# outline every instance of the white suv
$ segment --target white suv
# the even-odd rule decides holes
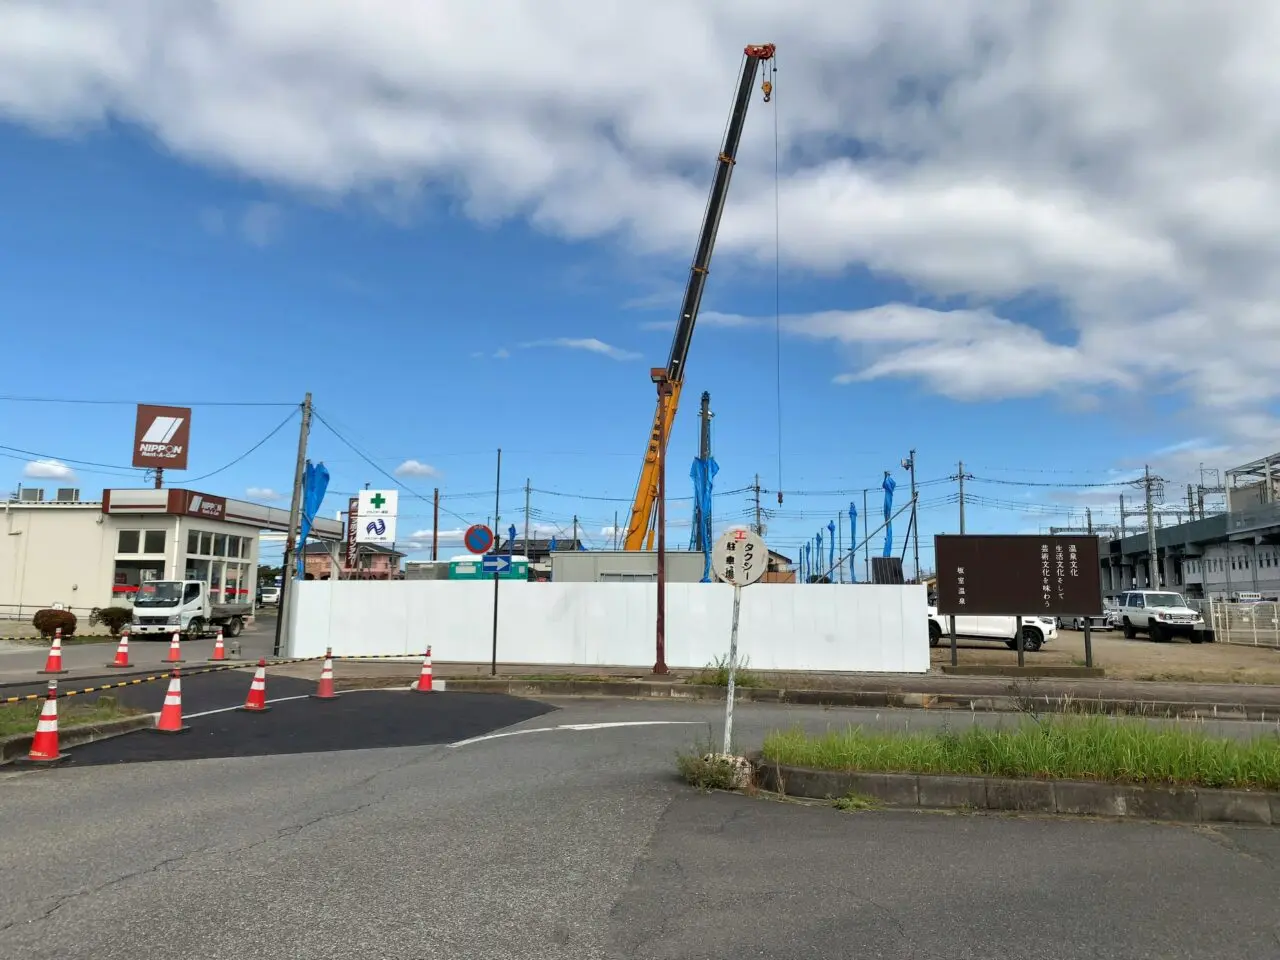
[[[968,640],[987,640],[1002,641],[1011,649],[1017,649],[1016,616],[956,616],[956,637]],[[1038,651],[1043,644],[1057,637],[1056,618],[1025,614],[1022,618],[1023,624],[1023,649],[1029,651]],[[929,621],[929,638],[931,647],[937,647],[950,632],[950,617],[939,615],[935,607],[931,605],[928,609]]]
[[[1143,590],[1126,593],[1120,597],[1118,614],[1124,637],[1132,640],[1139,632],[1147,634],[1151,640],[1161,642],[1176,636],[1185,636],[1193,643],[1201,643],[1205,638],[1205,624],[1201,615],[1189,606],[1179,593],[1167,591]]]

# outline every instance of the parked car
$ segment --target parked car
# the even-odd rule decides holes
[[[1003,642],[1011,649],[1017,649],[1017,616],[956,616],[956,637],[968,640],[986,640]],[[1029,651],[1038,651],[1045,643],[1057,638],[1056,618],[1036,615],[1023,615],[1023,649]],[[938,614],[935,606],[930,606],[928,610],[929,616],[929,638],[931,647],[937,647],[950,632],[950,617]]]
[[[1091,629],[1102,630],[1112,629],[1109,610],[1100,614],[1086,616],[1057,617],[1056,622],[1058,629],[1069,629],[1079,631],[1083,629],[1086,620],[1089,624]]]
[[[259,602],[263,604],[278,604],[280,599],[280,588],[275,586],[264,586],[260,588],[260,595]]]
[[[1144,590],[1128,592],[1120,598],[1119,618],[1125,639],[1133,639],[1140,633],[1146,633],[1151,640],[1161,642],[1176,636],[1185,636],[1193,643],[1204,642],[1206,626],[1201,614],[1189,606],[1181,594],[1169,591]]]

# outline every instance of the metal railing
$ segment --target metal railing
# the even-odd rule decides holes
[[[1216,642],[1280,649],[1280,604],[1271,602],[1259,603],[1237,603],[1210,600],[1201,602],[1201,610],[1214,632]]]

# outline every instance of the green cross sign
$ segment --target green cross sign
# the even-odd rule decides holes
[[[381,509],[386,502],[386,500],[379,491],[370,500],[371,505],[376,509]]]

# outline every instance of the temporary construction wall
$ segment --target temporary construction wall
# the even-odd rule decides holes
[[[755,669],[881,672],[925,672],[929,669],[928,625],[925,587],[917,585],[804,585],[768,584],[743,589],[739,649]],[[297,608],[290,639],[290,657],[320,657],[328,646],[338,655],[419,655],[430,644],[434,659],[446,662],[488,662],[491,656],[494,588],[491,582],[407,581],[308,581],[295,584]],[[650,583],[546,583],[502,582],[499,593],[498,660],[505,663],[606,665],[651,668],[655,657],[656,586]],[[733,589],[725,584],[667,584],[666,657],[671,667],[701,667],[728,653]]]

